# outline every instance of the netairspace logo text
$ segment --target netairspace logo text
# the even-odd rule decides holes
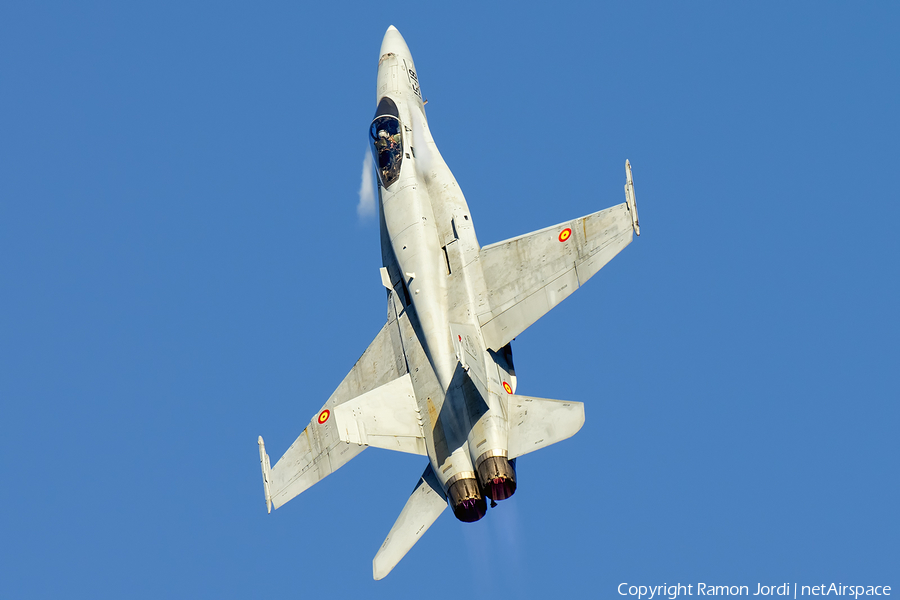
[[[890,596],[891,587],[880,585],[845,585],[838,583],[811,585],[802,585],[786,583],[771,585],[756,583],[754,592],[748,585],[712,585],[704,583],[690,584],[665,584],[655,586],[631,585],[626,582],[618,585],[618,593],[623,596],[634,596],[639,600],[643,599],[666,598],[673,600],[681,596],[739,596],[743,595],[792,597],[805,596],[851,596],[856,599],[862,596]]]

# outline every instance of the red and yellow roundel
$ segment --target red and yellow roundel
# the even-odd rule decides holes
[[[571,229],[569,228],[565,228],[559,235],[558,239],[560,242],[564,242],[568,240],[571,235]]]
[[[328,409],[324,409],[326,410],[321,411],[317,419],[319,424],[323,424],[327,421],[330,416],[330,412]]]
[[[513,391],[509,383],[507,382],[503,382],[503,387],[508,394],[512,394],[514,392]]]

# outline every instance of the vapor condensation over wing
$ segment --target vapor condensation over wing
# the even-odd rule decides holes
[[[367,149],[364,155],[362,168],[361,183],[359,191],[359,202],[357,207],[357,211],[359,218],[365,218],[374,216],[376,207],[375,200],[375,193],[373,177],[373,160],[370,152]]]

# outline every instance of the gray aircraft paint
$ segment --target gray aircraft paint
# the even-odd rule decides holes
[[[281,459],[272,468],[261,436],[258,442],[268,511],[279,507],[338,468],[369,446],[427,455],[430,462],[372,563],[376,580],[386,576],[448,505],[448,498],[462,521],[482,518],[485,497],[492,481],[516,486],[512,459],[574,435],[584,422],[583,404],[517,395],[510,341],[588,280],[639,233],[630,164],[626,161],[626,202],[605,210],[485,247],[479,245],[466,200],[431,136],[413,59],[400,33],[391,26],[384,36],[379,57],[373,147],[377,171],[380,156],[388,159],[379,175],[379,212],[383,261],[382,282],[388,290],[387,323],[351,371]]]

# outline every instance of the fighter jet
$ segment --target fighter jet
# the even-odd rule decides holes
[[[369,133],[379,185],[379,215],[382,256],[381,281],[387,291],[387,318],[384,326],[328,400],[277,463],[272,467],[261,436],[258,441],[266,505],[270,513],[330,474],[370,446],[421,455],[429,460],[400,514],[373,560],[374,579],[384,578],[449,505],[458,521],[473,522],[485,517],[488,506],[509,498],[517,491],[516,458],[573,436],[584,423],[583,403],[517,395],[511,341],[586,282],[640,233],[630,166],[626,160],[625,202],[605,210],[486,246],[479,245],[466,199],[432,139],[414,61],[402,35],[391,25],[384,36],[379,55],[375,112]]]

